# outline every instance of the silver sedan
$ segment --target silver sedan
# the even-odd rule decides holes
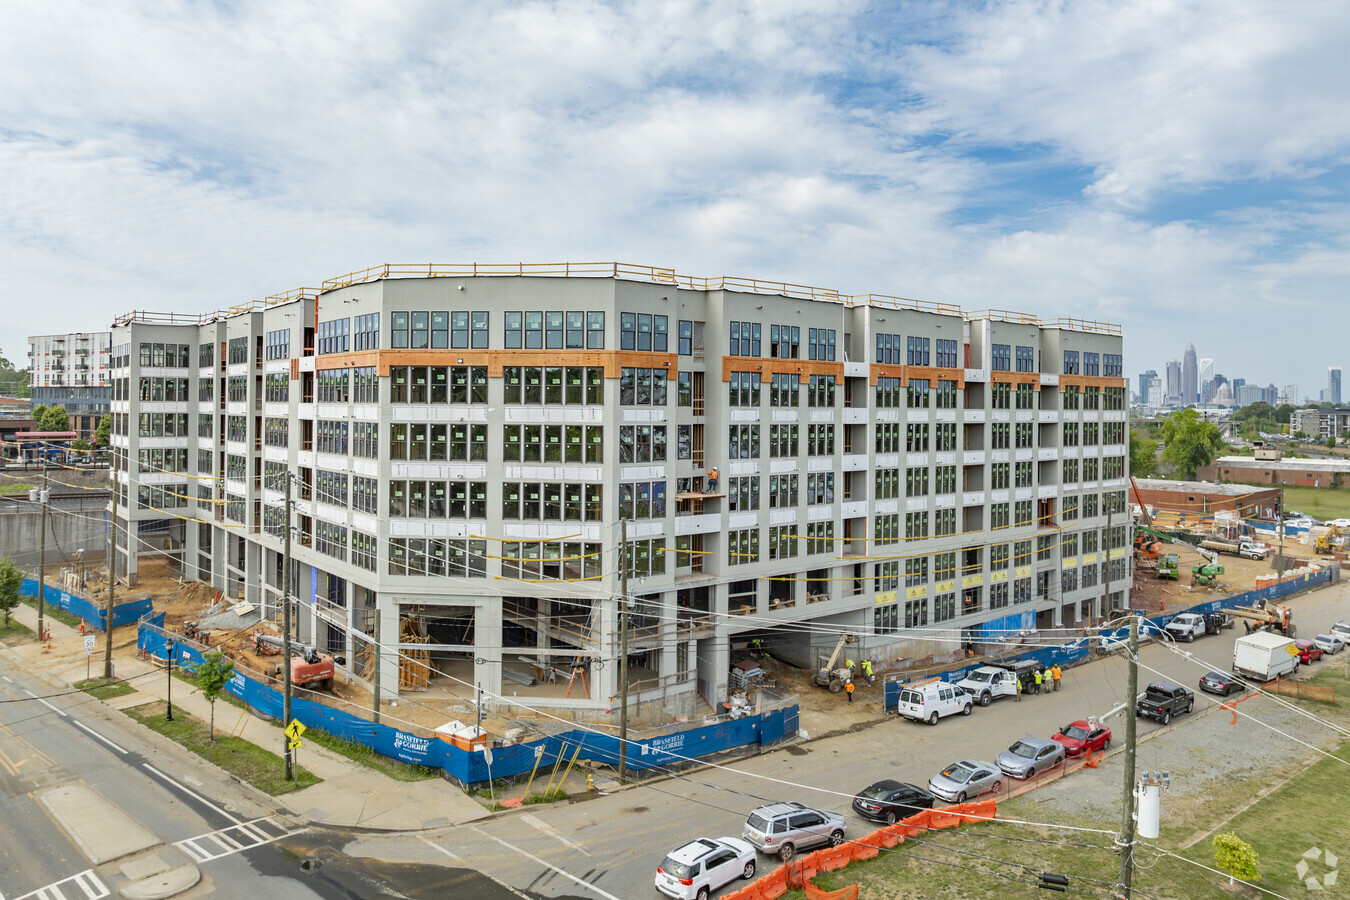
[[[997,757],[996,762],[1003,772],[1015,778],[1026,779],[1062,763],[1065,757],[1065,747],[1055,741],[1029,736],[1016,742]]]
[[[961,803],[976,799],[980,794],[992,792],[996,793],[1002,789],[1001,773],[998,767],[992,763],[982,761],[962,760],[945,768],[929,780],[928,789],[935,796],[950,802]]]
[[[1319,634],[1314,636],[1313,641],[1326,655],[1333,655],[1345,649],[1347,645],[1343,638],[1332,634]]]

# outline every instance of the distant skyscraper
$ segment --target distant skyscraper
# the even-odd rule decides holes
[[[1285,404],[1298,405],[1299,401],[1299,394],[1297,384],[1290,384],[1283,387],[1280,397],[1280,403]]]
[[[1328,378],[1327,399],[1335,406],[1339,407],[1341,403],[1342,393],[1342,369],[1339,367],[1329,367],[1328,372]]]
[[[1181,373],[1181,401],[1183,406],[1199,403],[1199,389],[1197,359],[1196,351],[1193,344],[1188,344],[1184,352]]]
[[[1182,395],[1182,370],[1181,363],[1175,359],[1169,359],[1165,366],[1165,392],[1168,403],[1180,403]]]
[[[1160,409],[1165,405],[1166,399],[1163,389],[1163,383],[1160,378],[1154,377],[1148,383],[1144,399],[1144,403],[1147,410],[1151,412]]]
[[[1214,360],[1210,358],[1199,359],[1198,372],[1198,386],[1200,402],[1208,402],[1214,398],[1214,393],[1218,386],[1214,384]]]
[[[1230,383],[1235,396],[1237,396],[1239,392],[1247,383],[1245,378],[1233,378]]]
[[[1151,369],[1138,375],[1139,381],[1139,394],[1141,402],[1147,403],[1149,394],[1149,385],[1152,380],[1158,378],[1158,373]]]

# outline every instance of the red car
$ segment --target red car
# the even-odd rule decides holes
[[[1320,660],[1323,655],[1323,650],[1314,642],[1310,640],[1298,639],[1295,644],[1299,652],[1299,659],[1301,663],[1306,664],[1316,660]]]
[[[1088,752],[1109,749],[1111,742],[1111,730],[1101,723],[1079,720],[1065,726],[1052,736],[1053,740],[1063,745],[1067,756],[1072,757]]]

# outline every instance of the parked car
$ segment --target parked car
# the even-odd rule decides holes
[[[1314,641],[1303,639],[1298,639],[1294,641],[1299,653],[1299,662],[1306,664],[1322,659],[1323,651]]]
[[[1341,621],[1334,624],[1330,630],[1331,635],[1340,639],[1348,645],[1350,645],[1350,622]]]
[[[939,679],[930,679],[903,686],[899,696],[897,710],[902,717],[918,721],[927,721],[928,725],[936,726],[940,718],[957,713],[969,716],[973,708],[974,698],[955,686]]]
[[[1313,642],[1319,646],[1325,655],[1333,655],[1345,649],[1347,645],[1345,639],[1332,634],[1319,634],[1314,636]]]
[[[1111,730],[1101,723],[1078,720],[1060,729],[1052,738],[1064,747],[1067,757],[1073,757],[1088,752],[1110,749],[1111,742]]]
[[[796,802],[779,802],[758,807],[749,814],[741,836],[763,853],[777,854],[785,861],[792,859],[798,850],[811,848],[820,845],[838,846],[844,839],[847,827],[844,817],[837,813],[813,809]]]
[[[1209,672],[1200,679],[1199,684],[1200,689],[1207,692],[1218,694],[1225,697],[1232,693],[1242,692],[1246,686],[1243,681],[1231,673],[1214,670]]]
[[[679,900],[707,900],[711,893],[738,878],[752,879],[756,871],[756,849],[745,841],[734,837],[723,837],[716,839],[701,838],[684,845],[667,855],[656,870],[655,887],[661,893]]]
[[[1154,718],[1163,725],[1168,725],[1173,715],[1192,712],[1194,704],[1194,693],[1185,687],[1169,682],[1158,681],[1149,685],[1136,703],[1136,715]]]
[[[852,799],[853,810],[865,818],[892,824],[925,809],[931,809],[934,802],[934,795],[912,784],[887,779],[875,783],[862,791]]]
[[[1056,741],[1030,736],[1017,741],[997,757],[996,763],[1005,774],[1020,779],[1025,779],[1054,767],[1064,761],[1066,754],[1065,747]]]
[[[1166,626],[1166,631],[1172,634],[1174,638],[1191,642],[1198,636],[1204,636],[1206,632],[1206,623],[1203,615],[1196,613],[1182,613],[1173,618]]]
[[[961,803],[978,798],[980,794],[1000,791],[1003,786],[999,767],[993,763],[983,761],[961,760],[945,768],[929,780],[928,789],[934,796],[950,802]]]

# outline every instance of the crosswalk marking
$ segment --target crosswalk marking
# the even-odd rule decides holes
[[[194,862],[199,864],[251,849],[280,839],[305,829],[292,829],[271,817],[264,817],[177,842],[173,846],[179,849]]]
[[[93,870],[90,869],[13,899],[15,900],[98,900],[110,896],[110,891]]]

